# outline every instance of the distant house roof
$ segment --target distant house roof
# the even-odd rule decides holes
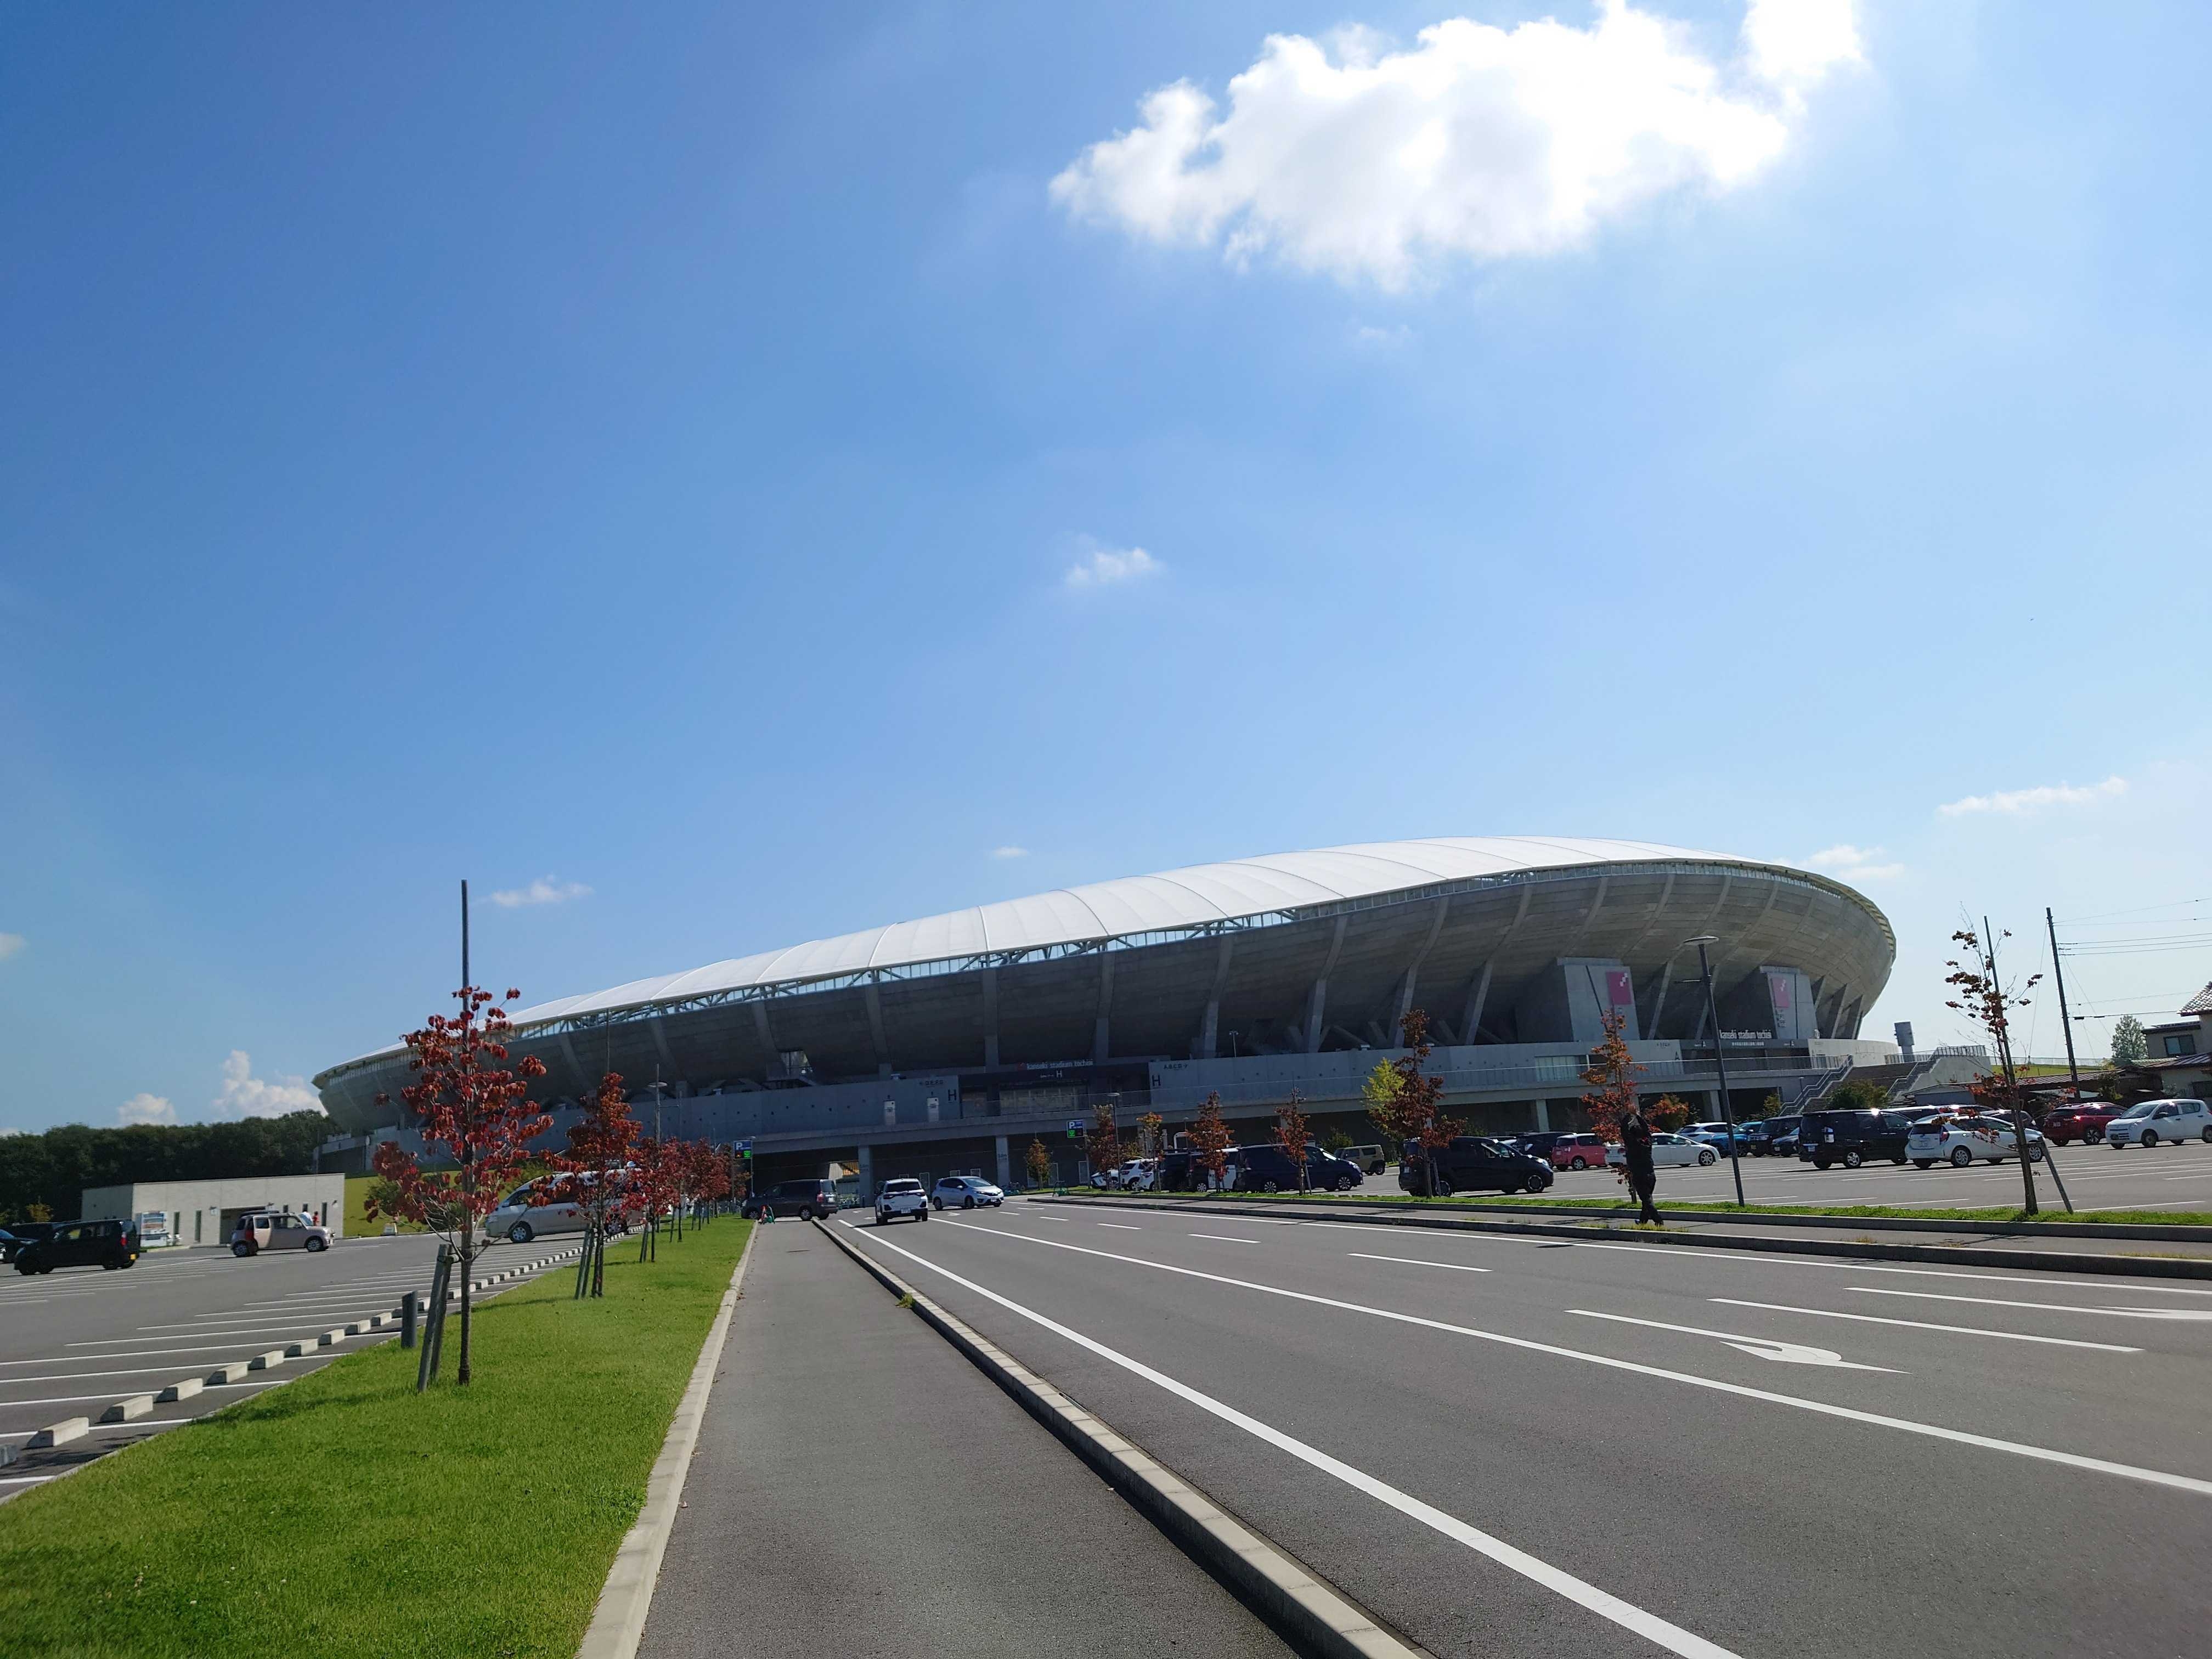
[[[2212,983],[2209,983],[2206,987],[2189,1000],[2179,1012],[2185,1016],[2212,1012]]]

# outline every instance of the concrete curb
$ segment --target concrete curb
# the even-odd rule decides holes
[[[835,1231],[833,1224],[817,1219],[814,1224],[836,1245],[920,1316],[1185,1551],[1233,1586],[1301,1653],[1335,1659],[1413,1659],[1426,1653],[1385,1629],[1265,1538],[1250,1530],[1129,1441]]]
[[[1199,1214],[1235,1215],[1309,1222],[1337,1219],[1350,1223],[1590,1241],[1627,1241],[1702,1249],[1728,1249],[1960,1266],[2030,1268],[2110,1276],[2212,1279],[2212,1260],[1878,1242],[1743,1237],[1709,1231],[1678,1232],[1662,1228],[1637,1229],[1601,1221],[1581,1227],[1403,1212],[1402,1207],[1333,1210],[1325,1215],[1288,1214],[1281,1206],[1207,1203],[1202,1210],[1184,1210],[1182,1204],[1103,1198],[1041,1197],[1028,1202]]]
[[[622,1541],[602,1589],[592,1619],[578,1650],[577,1659],[634,1659],[645,1628],[666,1545],[679,1510],[683,1488],[749,1261],[758,1234],[749,1235],[649,1477],[647,1497],[638,1518]]]

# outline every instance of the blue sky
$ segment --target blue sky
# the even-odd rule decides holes
[[[1902,939],[1897,973],[1866,1029],[1957,1037],[1939,982],[1961,905],[2027,935],[2048,904],[2118,939],[2184,932],[2206,892],[2206,173],[2203,8],[1771,0],[1763,46],[1734,0],[1593,8],[1448,9],[1267,5],[377,8],[9,6],[0,26],[0,1126],[201,1118],[284,1107],[303,1078],[417,1024],[454,979],[454,881],[536,901],[477,907],[480,976],[537,1000],[996,896],[1241,854],[1425,834],[1618,835],[1823,865],[1883,904]],[[2069,988],[2107,1012],[2170,1008],[2212,975],[2212,952],[2084,957]],[[2039,1003],[2029,1046],[2055,1051],[2058,1022]]]

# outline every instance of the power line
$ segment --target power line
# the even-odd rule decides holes
[[[2149,911],[2212,902],[2212,899],[2194,898],[2166,902],[2132,908],[2096,913],[2086,917],[2069,918],[2069,927],[2111,917],[2140,915]]]

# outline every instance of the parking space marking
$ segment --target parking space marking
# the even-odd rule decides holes
[[[1066,1326],[893,1243],[872,1241],[1057,1334],[1431,1528],[1598,1615],[1686,1659],[1737,1659],[1732,1652],[1633,1604],[1617,1597],[1264,1422]]]
[[[2212,1480],[1976,1434],[1941,1425],[1918,1422],[1516,1336],[1166,1263],[1054,1241],[1003,1234],[994,1235],[1033,1246],[1067,1251],[1436,1331],[1800,1410],[1836,1419],[2212,1497]],[[950,1226],[987,1234],[992,1231],[952,1221]]]
[[[1979,1328],[1968,1328],[1918,1321],[1716,1297],[1708,1299],[1715,1304],[1786,1312],[1848,1321],[1986,1337],[2133,1355],[2144,1351],[2138,1347]]]

